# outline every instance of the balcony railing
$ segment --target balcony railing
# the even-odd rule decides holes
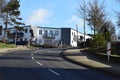
[[[16,32],[18,33],[8,33],[7,36],[8,34],[8,38],[15,38],[16,35],[17,38],[21,38],[25,35],[21,32]]]
[[[46,34],[44,34],[43,37],[45,39],[55,39],[55,36]]]

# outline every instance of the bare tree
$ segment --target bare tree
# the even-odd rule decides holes
[[[88,25],[92,28],[90,29],[94,30],[94,35],[97,31],[98,34],[101,27],[105,22],[106,17],[105,19],[106,15],[105,12],[105,8],[103,4],[99,4],[98,0],[94,0],[93,2],[89,2],[86,4],[88,4],[86,8],[86,19],[88,23]],[[82,18],[84,18],[84,5],[83,4],[81,5],[80,6],[78,10],[78,15]]]
[[[97,0],[92,1],[94,2],[89,2],[89,6],[87,16],[88,16],[87,19],[90,26],[91,24],[91,27],[94,31],[94,35],[96,31],[98,34],[99,32],[99,31],[102,25],[104,24],[105,20],[105,15],[106,17],[104,7],[102,4],[100,5]]]

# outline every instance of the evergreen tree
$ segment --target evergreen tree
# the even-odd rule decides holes
[[[5,26],[4,37],[3,41],[6,42],[7,38],[6,40],[7,36],[7,31],[8,25],[16,26],[17,25],[18,26],[24,23],[21,22],[19,21],[23,19],[18,17],[20,16],[20,13],[19,9],[20,5],[18,0],[10,0],[2,10],[2,19],[4,22]]]

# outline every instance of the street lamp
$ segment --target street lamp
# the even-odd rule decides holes
[[[86,15],[85,11],[86,13],[86,4],[85,0],[84,1],[84,40],[83,47],[85,47],[85,33],[86,35],[85,29],[85,25]]]

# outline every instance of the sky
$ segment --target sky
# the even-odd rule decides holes
[[[76,14],[78,13],[77,10],[79,8],[79,4],[82,4],[83,2],[83,0],[20,0],[20,5],[21,5],[20,9],[21,13],[21,18],[23,18],[23,22],[27,25],[32,25],[44,27],[57,27],[59,28],[63,27],[67,27],[71,28],[76,29],[76,25],[78,25],[78,30],[83,33],[84,32],[83,27],[84,23],[82,22],[84,22],[82,18],[81,18]],[[115,13],[115,11],[120,11],[120,9],[117,7],[120,7],[120,3],[116,0],[98,0],[102,2],[104,1],[105,8],[107,16],[108,19],[113,21],[113,22],[116,26],[116,21],[117,17]],[[88,27],[86,23],[86,32],[87,34],[91,33],[91,31],[89,27],[89,25]],[[91,0],[86,0],[86,6],[87,4],[88,6],[87,1],[93,1]],[[118,33],[118,30],[117,31]]]

